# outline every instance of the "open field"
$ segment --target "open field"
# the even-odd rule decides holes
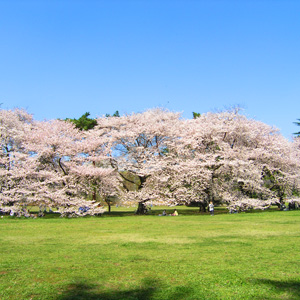
[[[70,219],[64,218],[21,219],[6,217],[0,219],[0,299],[51,299],[60,300],[83,299],[113,299],[136,300],[165,299],[169,300],[190,299],[300,299],[300,210],[283,212],[279,211],[234,214],[200,215],[194,214],[195,208],[182,209],[180,217],[160,217],[156,215],[138,216],[131,215],[124,217],[130,210],[122,214],[121,208],[115,211],[114,218],[109,216]]]

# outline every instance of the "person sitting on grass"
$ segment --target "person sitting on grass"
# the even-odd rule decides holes
[[[166,210],[163,210],[162,214],[159,214],[159,216],[167,216]]]
[[[173,214],[170,215],[174,216],[178,216],[178,213],[176,209],[175,209],[173,213]]]

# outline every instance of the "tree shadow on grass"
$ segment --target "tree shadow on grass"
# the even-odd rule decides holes
[[[192,289],[185,287],[178,287],[171,292],[165,294],[163,288],[158,281],[151,279],[145,279],[139,287],[126,290],[119,290],[116,288],[109,290],[111,291],[99,292],[99,286],[95,284],[91,284],[87,283],[82,280],[68,286],[65,291],[63,291],[61,295],[56,298],[56,300],[84,300],[82,299],[97,300],[150,300],[154,298],[154,295],[158,293],[162,295],[161,299],[170,300],[176,300],[187,299],[190,294],[194,292]]]
[[[293,280],[288,280],[284,281],[265,279],[257,279],[255,280],[257,284],[262,284],[267,285],[274,288],[279,292],[277,293],[285,293],[286,295],[284,299],[295,300],[300,300],[300,279],[299,281]],[[265,297],[262,299],[271,300],[275,298],[265,298]],[[280,299],[282,298],[277,298]]]

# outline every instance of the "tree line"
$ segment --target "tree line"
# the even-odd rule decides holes
[[[1,151],[0,156],[0,210],[6,212],[12,211],[20,215],[24,214],[28,205],[43,205],[54,209],[62,215],[93,215],[103,213],[104,209],[99,203],[99,199],[106,200],[117,198],[125,205],[139,205],[141,212],[143,204],[150,202],[157,205],[172,205],[197,203],[205,208],[211,200],[216,204],[224,204],[230,209],[267,208],[271,205],[278,205],[287,199],[294,200],[298,198],[300,190],[299,168],[300,138],[296,136],[291,142],[283,137],[278,130],[268,125],[241,115],[237,109],[218,113],[194,114],[193,119],[183,119],[180,113],[172,112],[162,109],[153,109],[120,117],[119,112],[94,119],[89,118],[89,112],[77,119],[37,121],[23,109],[14,110],[0,110]],[[133,189],[124,183],[124,175],[129,173],[141,183]]]

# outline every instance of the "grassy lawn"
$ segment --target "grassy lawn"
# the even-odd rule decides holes
[[[113,209],[112,217],[108,216],[70,219],[62,218],[21,219],[6,217],[0,219],[0,299],[53,299],[60,300],[83,299],[120,299],[129,300],[141,299],[145,300],[156,299],[176,300],[185,299],[300,299],[300,210],[283,212],[275,211],[234,214],[224,214],[217,210],[216,215],[212,217],[207,214],[196,214],[197,208],[179,208],[180,217],[157,217],[157,209],[147,216],[134,216],[131,209]],[[168,214],[174,210],[169,208]]]

